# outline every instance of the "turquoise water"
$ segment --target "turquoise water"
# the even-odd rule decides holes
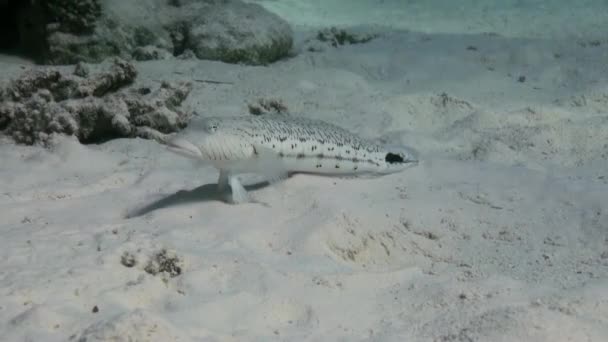
[[[605,37],[608,30],[608,2],[601,0],[564,1],[516,0],[494,1],[467,0],[457,1],[431,0],[301,0],[260,0],[255,2],[280,15],[297,27],[306,28],[316,28],[329,25],[347,26],[360,25],[376,25],[387,26],[397,29],[405,29],[433,33],[468,33],[495,32],[505,36],[530,37],[575,37],[580,36]]]

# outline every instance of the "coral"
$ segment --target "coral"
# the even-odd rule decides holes
[[[59,29],[64,32],[75,32],[92,33],[94,29],[96,20],[101,16],[102,10],[98,0],[49,0],[42,3],[46,10],[52,21],[59,24]]]
[[[322,42],[329,42],[334,48],[340,45],[351,44],[359,44],[368,42],[377,37],[377,35],[373,34],[360,34],[348,32],[343,29],[339,29],[335,27],[330,28],[319,31],[317,35],[317,39]]]
[[[334,27],[330,27],[319,31],[314,38],[311,38],[304,41],[304,46],[306,50],[313,52],[324,51],[327,45],[336,48],[340,46],[366,43],[378,37],[380,34],[367,32],[352,32]]]
[[[144,267],[144,271],[152,275],[156,275],[160,273],[165,274],[172,278],[178,276],[182,273],[183,261],[174,253],[164,249],[152,255],[154,256],[148,261],[148,264]]]
[[[134,267],[137,263],[137,259],[136,259],[135,255],[129,252],[124,252],[122,256],[121,257],[120,263],[124,266],[130,268]]]
[[[49,68],[29,70],[0,91],[0,128],[17,142],[27,144],[48,144],[53,134],[57,133],[74,135],[83,143],[97,143],[120,137],[128,137],[157,138],[163,134],[174,132],[186,126],[191,114],[178,109],[191,90],[190,83],[170,83],[164,82],[156,89],[141,87],[137,89],[121,89],[133,83],[137,75],[136,68],[132,64],[116,58],[106,71],[91,73],[86,65],[78,64],[72,74]]]
[[[110,92],[112,92],[124,86],[132,83],[138,74],[133,64],[127,62],[120,59],[115,59],[110,71],[102,73],[91,78],[86,78],[78,85],[77,96],[86,96],[93,95],[97,97],[100,97]]]
[[[267,99],[261,98],[257,100],[257,102],[252,104],[248,104],[248,109],[250,114],[254,115],[273,114],[289,114],[289,111],[287,107],[281,99]]]

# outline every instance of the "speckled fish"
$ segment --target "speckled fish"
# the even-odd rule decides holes
[[[232,199],[235,204],[250,201],[247,193],[237,175],[251,173],[260,175],[270,182],[283,179],[294,173],[309,173],[325,175],[338,175],[357,176],[364,175],[379,176],[398,172],[418,163],[416,154],[411,148],[383,146],[357,136],[350,132],[335,125],[323,121],[285,116],[275,115],[271,116],[250,116],[219,118],[213,117],[204,119],[182,131],[166,142],[170,150],[185,156],[212,163],[219,171],[218,188],[222,191],[229,185],[232,191]]]

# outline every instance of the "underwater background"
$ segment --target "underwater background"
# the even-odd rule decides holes
[[[607,341],[608,333],[608,2],[600,0],[561,1],[519,0],[492,1],[386,0],[0,0],[0,341]],[[168,137],[205,138],[203,127],[211,116],[221,123],[233,118],[279,121],[296,131],[300,119],[339,127],[372,146],[397,146],[414,150],[419,163],[401,171],[376,177],[299,173],[268,183],[271,167],[255,164],[257,173],[239,175],[252,201],[235,205],[225,196],[235,189],[222,189],[219,164],[185,158],[167,147]],[[294,136],[245,125],[235,128],[244,134],[219,145],[231,162],[229,148],[243,147],[236,161],[252,166],[260,147],[245,136],[299,143]],[[325,152],[298,150],[298,162],[367,162],[338,153],[356,138],[324,146]],[[281,161],[290,157],[280,147],[272,151]],[[306,134],[321,136],[325,128],[315,128]],[[203,156],[203,146],[191,147]]]

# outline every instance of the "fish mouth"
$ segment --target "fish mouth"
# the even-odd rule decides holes
[[[200,149],[190,142],[184,139],[178,138],[174,138],[168,141],[167,140],[167,145],[168,149],[175,153],[176,153],[190,157],[202,158],[203,156]]]

